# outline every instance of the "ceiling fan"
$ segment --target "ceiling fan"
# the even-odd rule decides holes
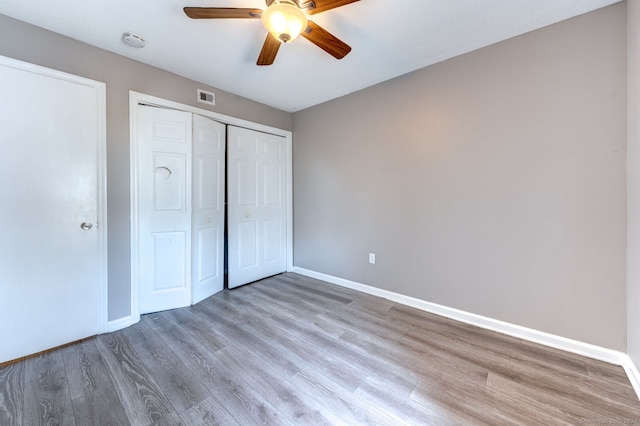
[[[313,15],[355,2],[360,0],[266,0],[266,10],[251,8],[194,7],[187,7],[183,9],[186,15],[193,19],[227,19],[231,18],[248,19],[261,19],[264,26],[269,31],[256,64],[262,66],[273,64],[281,44],[291,42],[300,35],[338,59],[342,59],[351,51],[351,47],[312,21],[308,19],[306,15]]]

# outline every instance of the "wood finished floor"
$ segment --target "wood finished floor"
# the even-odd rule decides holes
[[[202,424],[239,425],[269,424],[318,425],[328,424],[365,425],[471,425],[640,424],[640,404],[622,368],[548,348],[439,317],[392,302],[293,274],[285,274],[234,290],[225,291],[192,307],[146,315],[134,326],[0,368],[0,425],[198,425]]]

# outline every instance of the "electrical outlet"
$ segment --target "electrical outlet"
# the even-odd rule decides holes
[[[376,257],[375,253],[369,253],[369,263],[371,264],[375,264],[376,262]]]

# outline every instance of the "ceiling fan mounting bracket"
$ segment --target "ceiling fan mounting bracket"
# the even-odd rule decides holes
[[[293,1],[301,10],[305,11],[309,11],[317,8],[316,1],[312,0],[290,0]],[[266,6],[268,7],[272,5],[276,0],[265,0]]]
[[[300,8],[304,10],[308,10],[315,9],[316,7],[316,5],[314,1],[312,0],[310,0],[298,5],[300,6]]]
[[[313,0],[309,0],[302,3],[302,0],[289,0],[296,4],[296,6],[297,6],[302,9],[306,9],[315,8],[315,4]],[[276,0],[265,0],[266,6],[268,7],[272,5]]]

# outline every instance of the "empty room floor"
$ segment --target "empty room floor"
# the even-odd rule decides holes
[[[390,301],[287,272],[231,291],[224,291],[192,307],[145,315],[137,325],[0,367],[0,425],[101,425],[198,424],[387,425],[412,424],[417,425],[640,424],[640,404],[622,368],[453,321]]]

